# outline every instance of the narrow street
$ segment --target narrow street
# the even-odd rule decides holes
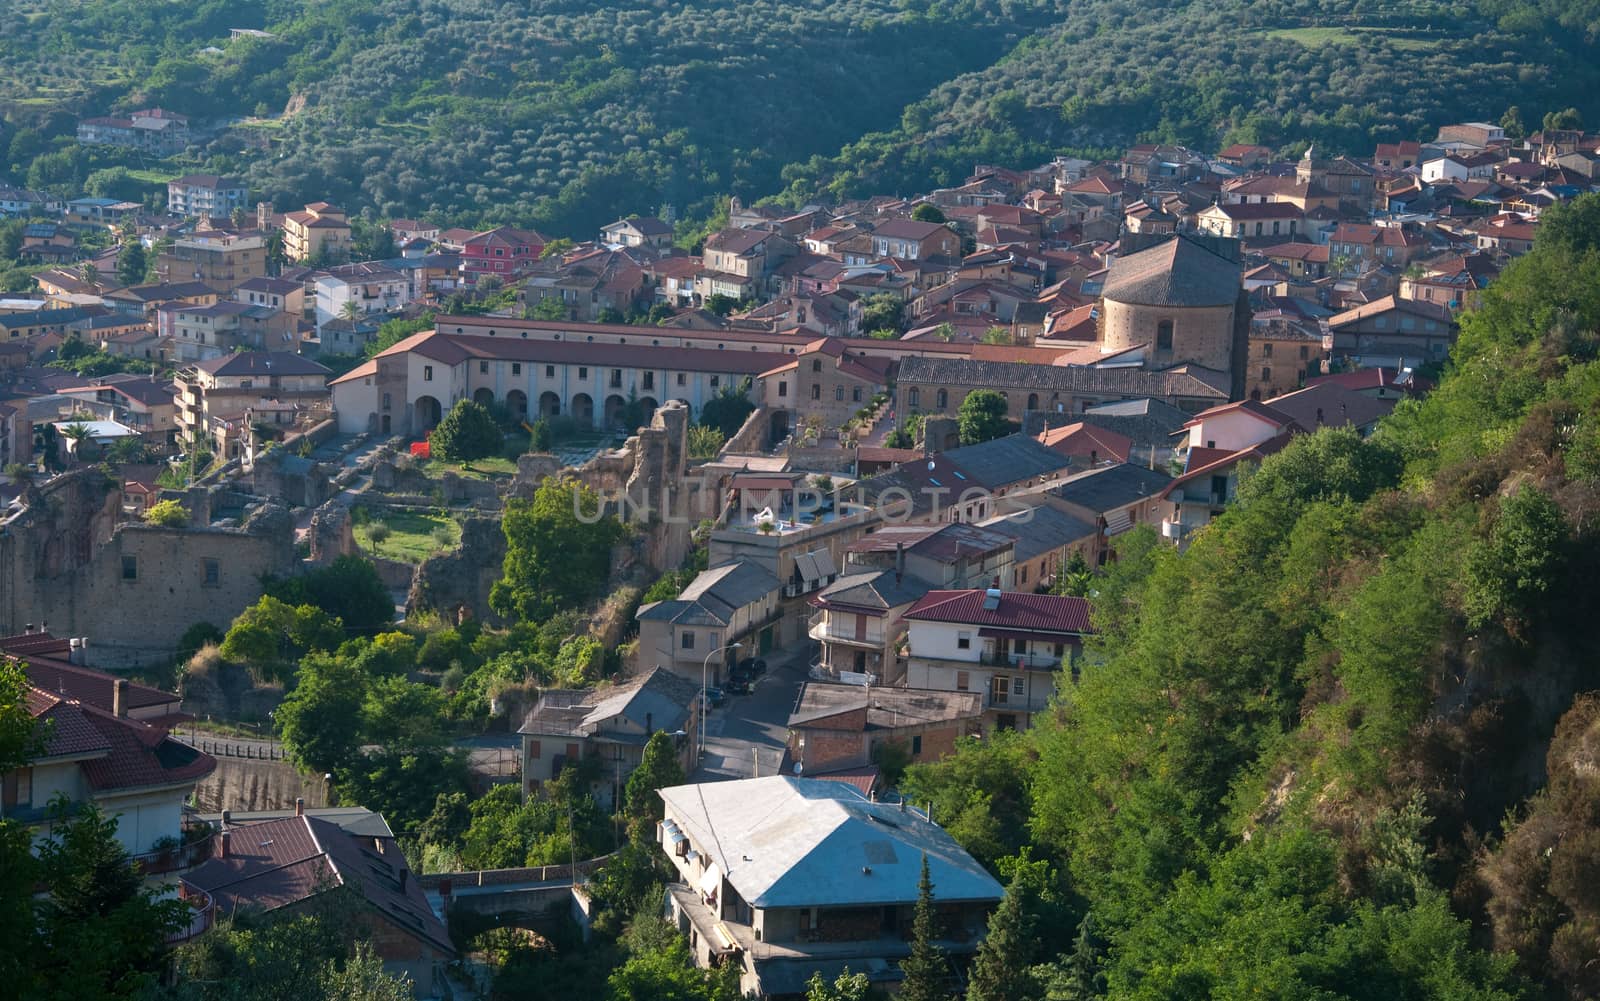
[[[781,760],[787,740],[787,722],[812,659],[812,643],[806,639],[790,648],[767,654],[768,670],[757,682],[751,695],[731,695],[723,705],[712,710],[706,719],[706,740],[700,768],[691,776],[691,781],[712,781],[774,774]]]

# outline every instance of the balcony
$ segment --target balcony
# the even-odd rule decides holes
[[[808,621],[808,635],[815,641],[848,646],[877,651],[883,649],[885,637],[881,624],[868,628],[863,634],[858,636],[852,622],[848,630],[842,631],[834,624],[831,628],[828,619],[829,612],[823,611],[812,615]]]
[[[187,924],[168,935],[166,941],[168,945],[176,945],[190,940],[202,934],[210,928],[215,918],[215,903],[210,894],[180,878],[177,884],[176,897],[190,906],[192,912]]]

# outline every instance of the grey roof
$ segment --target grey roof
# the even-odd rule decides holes
[[[1240,266],[1186,238],[1179,236],[1152,247],[1115,259],[1110,266],[1102,294],[1106,299],[1125,304],[1183,307],[1225,306],[1235,302],[1241,289]]]
[[[331,372],[328,368],[294,353],[284,352],[240,352],[196,363],[196,368],[217,376],[326,375]]]
[[[699,686],[658,666],[644,674],[608,688],[580,690],[572,689],[553,689],[545,691],[518,731],[522,734],[553,736],[592,736],[603,733],[618,718],[627,719],[640,728],[669,731],[684,728]]]
[[[797,579],[805,581],[826,579],[838,573],[830,551],[826,549],[820,549],[816,551],[798,554],[795,558],[794,571]]]
[[[1137,445],[1150,446],[1164,446],[1170,444],[1170,435],[1192,419],[1192,414],[1154,398],[1139,398],[1108,403],[1089,408],[1079,415],[1058,413],[1053,411],[1028,411],[1024,416],[1023,425],[1024,433],[1036,435],[1049,428],[1063,426],[1081,421],[1092,426],[1124,435]]]
[[[637,614],[639,620],[661,620],[694,625],[728,625],[738,609],[758,601],[765,595],[780,590],[781,582],[765,568],[753,562],[741,560],[702,571],[675,599],[642,606]]]
[[[983,527],[1011,537],[1014,541],[1014,561],[1020,563],[1057,550],[1076,541],[1096,534],[1096,527],[1049,505],[1040,506],[1015,512],[981,523]]]
[[[829,720],[837,720],[833,726],[819,726],[818,729],[888,729],[980,717],[983,711],[983,695],[978,692],[956,692],[886,687],[872,688],[856,685],[807,681],[803,685],[787,724],[791,728],[810,726]],[[865,708],[867,712],[861,723],[847,725],[836,717]]]
[[[936,901],[998,901],[1004,889],[943,830],[917,814],[889,804],[871,802],[860,791],[845,783],[781,776],[759,778],[671,787],[659,790],[671,816],[698,849],[705,853],[744,900],[757,908],[907,904],[917,899],[921,862],[926,856]]]
[[[1224,402],[1229,395],[1190,373],[1174,371],[1155,372],[1134,368],[1104,368],[974,360],[969,358],[940,356],[909,356],[901,360],[898,379],[900,384],[925,383],[982,388],[1033,390],[1070,394],[1081,393],[1139,397],[1211,399]]]
[[[957,448],[939,454],[935,459],[955,464],[968,480],[988,489],[996,489],[1064,469],[1071,463],[1068,457],[1030,437],[1019,433],[985,442]]]
[[[829,605],[845,605],[884,611],[913,603],[932,589],[934,585],[911,574],[897,575],[893,570],[874,570],[869,572],[848,574],[840,577],[832,584],[818,592],[818,600]]]
[[[1088,471],[1070,478],[1050,492],[1065,500],[1099,514],[1133,503],[1142,498],[1159,496],[1172,479],[1168,474],[1125,463]]]
[[[361,837],[394,838],[393,834],[382,814],[360,806],[339,807],[308,807],[303,811],[306,816],[336,824],[347,833]],[[261,821],[281,819],[295,815],[292,809],[259,811],[229,811],[230,824],[245,824]],[[221,813],[198,813],[198,819],[208,823],[221,825]]]

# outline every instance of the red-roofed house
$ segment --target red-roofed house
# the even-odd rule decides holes
[[[27,662],[25,701],[31,718],[49,727],[43,749],[24,766],[0,776],[0,816],[38,826],[48,821],[50,801],[60,795],[71,803],[94,802],[107,816],[117,820],[117,839],[135,856],[153,851],[159,842],[182,836],[182,808],[198,781],[215,770],[216,760],[170,737],[166,726],[173,720],[179,698],[52,657],[66,642],[42,633],[0,638],[0,651]]]
[[[1081,421],[1056,428],[1047,428],[1039,436],[1039,442],[1090,467],[1107,460],[1127,462],[1133,442],[1128,436]]]
[[[889,359],[866,356],[850,350],[851,341],[835,338],[820,338],[809,343],[789,361],[761,373],[755,390],[773,411],[823,415],[826,427],[837,427],[868,405],[876,394],[887,390]]]
[[[1084,598],[975,589],[931,591],[911,606],[904,617],[908,624],[908,658],[906,685],[912,688],[983,693],[986,725],[1002,729],[1027,728],[1034,714],[1046,709],[1054,695],[1056,671],[1073,670],[1085,636],[1091,633],[1089,602]]]
[[[504,226],[473,235],[463,242],[461,266],[463,282],[474,286],[483,276],[490,275],[509,280],[528,271],[539,261],[548,240],[537,232]]]

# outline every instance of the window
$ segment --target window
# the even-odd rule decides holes
[[[676,374],[676,384],[681,387],[686,385],[686,374],[681,372]]]
[[[205,557],[202,561],[203,567],[203,581],[206,586],[218,586],[220,578],[220,564],[218,559]]]
[[[843,402],[845,395],[845,389],[843,385],[836,386],[835,395],[836,401]]]
[[[385,392],[382,396],[382,409],[387,410],[391,409],[391,393]]]
[[[528,758],[530,761],[540,759],[542,752],[541,742],[537,740],[528,741]]]
[[[971,633],[966,631],[960,631],[957,637],[957,649],[967,650],[971,648]]]
[[[685,631],[681,636],[680,644],[682,649],[687,650],[691,650],[695,648],[695,634],[691,631]]]
[[[858,386],[852,388],[852,402],[861,402],[863,398],[862,388]]]
[[[964,692],[969,690],[970,682],[970,672],[966,671],[956,671],[956,690]]]
[[[567,743],[565,749],[567,761],[571,762],[576,761],[580,756],[580,746],[576,743]]]
[[[822,370],[822,364],[821,360],[812,360],[812,371],[819,374]]]
[[[578,370],[578,375],[579,379],[588,379],[588,367],[580,366]]]
[[[1268,358],[1272,357],[1273,351],[1273,345],[1269,342],[1263,344],[1263,355]]]
[[[613,369],[610,376],[610,386],[613,388],[620,388],[622,384],[622,371],[619,369]]]
[[[642,377],[643,387],[648,390],[654,389],[654,373],[652,372],[648,371],[643,373]]]
[[[433,377],[433,368],[430,364],[424,367],[424,381],[432,381]]]
[[[1012,679],[1012,694],[1019,697],[1025,696],[1026,690],[1026,679],[1022,676],[1017,676]]]
[[[920,404],[920,393],[918,387],[911,387],[908,392],[908,405],[915,410]]]
[[[811,400],[821,400],[821,387],[818,383],[811,386]]]
[[[522,367],[521,363],[512,363],[512,376],[520,376],[522,373]]]
[[[1010,680],[1008,676],[998,675],[992,679],[991,688],[991,702],[997,705],[1007,704],[1009,700]]]
[[[555,365],[546,365],[545,370],[545,377],[551,379],[555,378]]]
[[[710,378],[709,384],[712,389],[718,388],[720,384],[720,376],[716,375],[712,375]]]
[[[488,361],[480,361],[479,368],[480,374],[487,374],[488,370]]]
[[[1263,367],[1261,378],[1264,381],[1270,381],[1271,377],[1271,371],[1270,367]]]
[[[122,579],[126,581],[132,581],[137,579],[138,575],[138,562],[136,556],[126,555],[122,557]]]
[[[1019,578],[1018,583],[1024,585],[1027,583],[1028,569],[1026,565],[1025,565],[1019,569]]]
[[[1158,350],[1172,350],[1174,329],[1173,320],[1162,320],[1157,327],[1157,342],[1156,346]]]
[[[777,395],[781,398],[783,397],[787,397],[787,382],[779,382]]]
[[[948,404],[948,395],[946,390],[941,389],[936,392],[936,401],[935,405],[936,409],[943,410],[947,408]]]
[[[922,749],[922,737],[917,735],[912,738],[911,752],[913,756],[920,756]]]

